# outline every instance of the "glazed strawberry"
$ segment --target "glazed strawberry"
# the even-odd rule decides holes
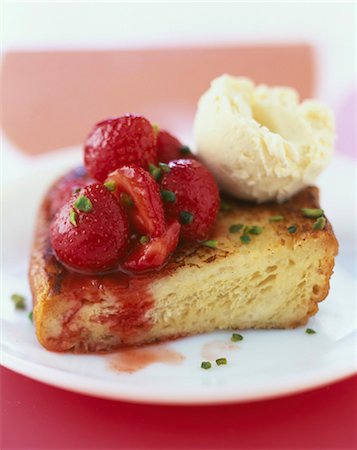
[[[190,150],[187,146],[183,146],[181,142],[165,130],[160,130],[157,136],[157,143],[158,161],[166,163],[170,162],[170,161],[182,158],[191,158],[192,154]]]
[[[91,183],[92,181],[88,176],[85,169],[82,167],[73,170],[63,177],[56,183],[55,187],[51,189],[48,199],[49,199],[49,213],[51,217],[58,212],[61,207],[68,201],[77,190]]]
[[[127,210],[137,231],[143,234],[146,234],[153,238],[160,236],[165,232],[165,219],[162,201],[160,195],[160,191],[159,186],[150,174],[140,167],[133,165],[127,165],[118,169],[114,172],[110,174],[105,183],[117,198],[128,205]]]
[[[89,174],[96,179],[100,181],[104,181],[109,173],[126,164],[135,164],[147,169],[149,163],[155,164],[157,160],[156,135],[150,122],[142,116],[126,115],[121,117],[106,120],[95,125],[95,126],[85,142],[84,151],[84,161]]]
[[[169,217],[173,217],[179,220],[182,225],[181,230],[181,236],[187,240],[202,240],[207,239],[214,223],[219,209],[219,193],[217,185],[212,175],[200,162],[190,159],[179,159],[168,164],[170,171],[163,176],[161,183],[165,209]]]
[[[170,220],[166,230],[162,236],[147,241],[145,240],[138,244],[130,256],[126,260],[123,265],[123,268],[128,271],[135,272],[142,272],[155,269],[158,269],[166,263],[171,254],[176,248],[178,244],[181,227],[177,220]]]
[[[123,209],[113,195],[102,184],[93,184],[83,188],[64,205],[56,215],[51,223],[50,234],[52,247],[60,261],[74,269],[86,272],[101,272],[116,267],[127,250],[128,242],[128,227],[127,218]]]

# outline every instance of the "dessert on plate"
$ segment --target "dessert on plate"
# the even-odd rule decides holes
[[[310,185],[329,159],[332,151],[330,112],[322,105],[300,106],[292,91],[256,87],[248,80],[225,76],[213,82],[213,90],[221,83],[219,90],[213,94],[209,90],[200,101],[195,123],[197,154],[193,154],[178,139],[140,116],[128,115],[103,121],[95,125],[84,144],[84,167],[77,168],[65,175],[49,189],[40,208],[31,259],[30,280],[33,295],[36,332],[40,343],[49,350],[86,352],[111,350],[122,346],[137,345],[221,329],[270,328],[290,328],[305,324],[318,309],[318,303],[327,296],[338,245],[331,226],[320,207],[318,189]],[[297,113],[304,116],[293,131],[288,129]],[[214,115],[221,115],[215,124]]]

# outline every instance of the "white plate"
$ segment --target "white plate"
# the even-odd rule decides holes
[[[2,350],[2,362],[7,368],[52,385],[87,394],[114,399],[153,403],[197,404],[247,401],[273,397],[309,389],[341,379],[355,373],[357,365],[356,350],[356,288],[355,219],[356,197],[355,187],[356,164],[351,160],[338,157],[320,179],[322,191],[322,204],[333,225],[340,243],[340,250],[331,284],[331,290],[327,300],[321,304],[320,311],[307,325],[316,330],[316,335],[305,334],[305,327],[294,330],[244,331],[244,341],[235,344],[237,350],[224,350],[222,355],[228,358],[228,365],[205,370],[200,369],[201,351],[204,344],[217,340],[229,342],[231,332],[220,332],[177,340],[166,345],[186,356],[182,364],[173,366],[157,363],[133,374],[119,373],[109,368],[108,361],[112,356],[59,354],[46,351],[37,342],[32,325],[24,312],[15,311],[9,298],[12,292],[23,293],[30,300],[30,294],[27,277],[28,262],[36,212],[43,193],[61,168],[28,176],[5,188],[2,208],[3,230],[3,277],[1,302]]]

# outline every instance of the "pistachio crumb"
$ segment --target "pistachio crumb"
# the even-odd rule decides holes
[[[316,230],[322,230],[324,229],[326,224],[326,220],[325,217],[320,217],[314,222],[313,227],[313,229]]]
[[[309,208],[301,208],[301,211],[304,216],[308,218],[317,218],[321,217],[324,213],[324,211],[323,210],[319,208],[315,209]]]
[[[244,225],[242,224],[232,224],[229,228],[229,232],[232,233],[237,233],[243,229]]]
[[[284,217],[281,215],[277,215],[273,216],[269,218],[269,222],[278,222],[284,220]]]
[[[11,295],[11,299],[13,302],[15,306],[15,309],[19,310],[23,310],[26,308],[25,297],[19,294],[14,293],[14,294]]]

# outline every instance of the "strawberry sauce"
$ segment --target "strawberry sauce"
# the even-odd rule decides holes
[[[184,356],[180,353],[164,345],[152,345],[144,347],[125,348],[116,354],[110,357],[109,367],[120,372],[132,373],[141,370],[150,365],[156,363],[171,365],[178,365],[184,360]]]

